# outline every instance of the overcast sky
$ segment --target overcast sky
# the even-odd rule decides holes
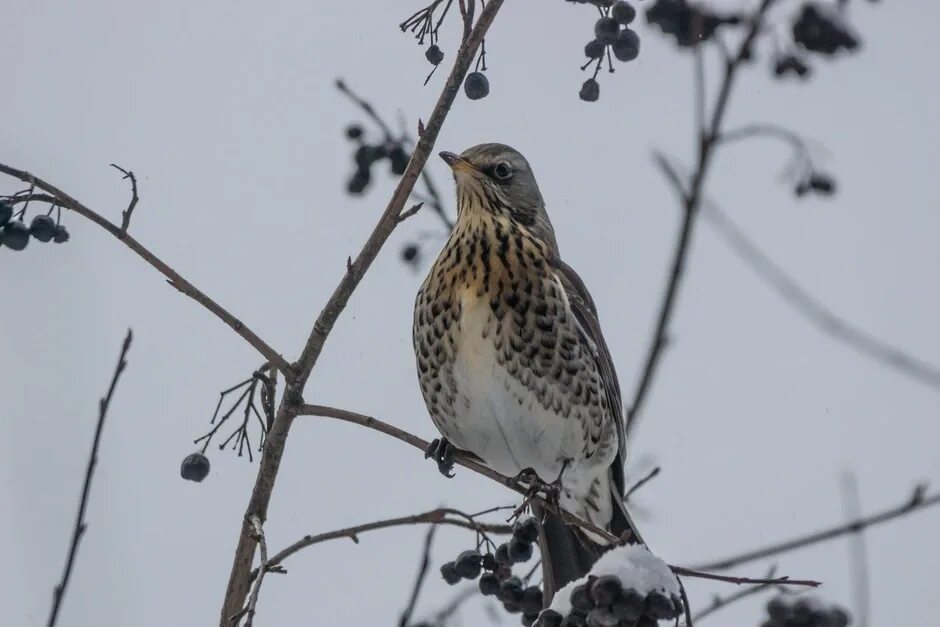
[[[7,0],[0,57],[6,60],[0,111],[0,162],[33,171],[115,221],[128,200],[127,186],[107,164],[117,163],[139,174],[141,198],[131,229],[135,237],[238,316],[287,357],[295,357],[317,314],[376,221],[395,182],[384,174],[362,200],[344,195],[352,155],[342,127],[363,117],[332,86],[339,75],[393,119],[427,117],[447,73],[442,70],[422,88],[428,67],[421,50],[395,26],[420,5],[406,2],[155,2]],[[179,479],[179,462],[206,428],[219,391],[247,376],[262,360],[247,344],[104,231],[76,215],[63,216],[73,239],[66,245],[32,243],[22,254],[0,249],[0,554],[0,602],[6,625],[42,625],[63,563],[97,411],[126,328],[133,327],[136,339],[106,427],[85,535],[60,625],[207,626],[217,621],[236,538],[258,466],[211,448],[212,474],[200,485]],[[787,306],[703,222],[697,234],[663,366],[630,447],[629,473],[634,479],[655,463],[664,470],[637,498],[642,529],[654,550],[671,563],[693,564],[843,520],[838,478],[845,469],[857,473],[865,512],[900,503],[919,480],[940,483],[940,393],[886,368],[822,334]],[[839,178],[836,198],[796,200],[779,177],[789,153],[780,143],[757,141],[722,150],[707,190],[755,241],[815,296],[871,333],[940,364],[938,144],[937,2],[855,2],[853,19],[865,42],[859,55],[816,65],[809,84],[771,81],[764,50],[733,93],[729,125],[773,120],[820,142],[821,164]],[[634,387],[658,305],[679,215],[674,196],[649,160],[654,148],[691,164],[691,60],[641,21],[642,56],[602,80],[599,103],[579,102],[581,50],[595,21],[591,10],[556,0],[507,1],[487,40],[491,96],[475,103],[459,97],[436,147],[456,151],[486,140],[510,143],[530,158],[554,223],[563,255],[591,287],[625,391]],[[273,551],[307,534],[448,505],[471,511],[514,502],[517,496],[462,468],[448,481],[416,451],[376,433],[319,418],[301,418],[292,431],[265,529]],[[440,239],[426,240],[428,258],[417,274],[397,261],[402,244],[439,227],[431,212],[423,212],[396,231],[337,323],[308,386],[305,399],[375,415],[428,439],[435,435],[417,387],[410,337],[413,297]],[[407,527],[317,546],[288,560],[289,575],[267,579],[258,609],[257,625],[392,625],[406,603],[424,530]],[[940,610],[934,583],[940,566],[936,509],[867,532],[874,625],[929,627]],[[775,559],[780,574],[823,580],[820,596],[849,606],[851,601],[847,546],[840,540]],[[761,599],[732,607],[706,624],[758,626]],[[435,566],[471,545],[470,533],[447,529],[437,535]],[[444,605],[454,592],[433,576],[419,602],[418,616]],[[698,608],[730,587],[691,579],[686,583]],[[436,158],[427,165],[452,206],[452,181]],[[486,604],[477,599],[464,609],[463,625],[481,624]],[[450,64],[457,40],[454,21],[441,42]],[[769,564],[756,562],[737,572],[761,576]],[[19,189],[6,179],[0,193]]]

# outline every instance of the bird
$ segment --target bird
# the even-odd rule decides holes
[[[483,143],[458,154],[444,151],[439,156],[450,166],[456,183],[457,221],[415,298],[413,340],[420,388],[431,419],[442,436],[427,451],[449,477],[455,448],[478,459],[486,466],[509,477],[532,476],[539,485],[555,488],[559,508],[632,543],[643,543],[624,505],[625,428],[620,389],[613,361],[602,334],[595,303],[580,276],[561,259],[555,233],[530,164],[520,152],[502,143]],[[532,506],[539,524],[545,598],[550,599],[556,590],[585,574],[610,544],[610,539],[567,523],[543,505]]]

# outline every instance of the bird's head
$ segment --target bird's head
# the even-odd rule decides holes
[[[458,215],[471,215],[478,212],[484,212],[505,218],[514,223],[525,227],[552,249],[557,249],[553,228],[546,212],[543,199],[530,165],[524,156],[512,147],[497,143],[486,143],[469,148],[459,155],[449,152],[441,152],[440,156],[452,169],[457,185]]]

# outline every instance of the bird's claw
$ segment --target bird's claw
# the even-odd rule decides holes
[[[451,478],[456,475],[453,471],[454,463],[453,446],[444,438],[432,440],[425,452],[425,459],[431,458],[437,463],[439,472],[446,477]]]

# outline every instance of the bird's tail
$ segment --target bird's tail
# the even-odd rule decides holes
[[[582,529],[566,523],[557,515],[536,506],[534,513],[537,519],[541,521],[539,540],[543,574],[543,592],[546,602],[550,602],[556,591],[568,583],[587,574],[600,555],[610,547],[596,542],[587,536]],[[630,543],[644,543],[626,509],[623,499],[612,478],[608,477],[610,499],[612,503],[612,518],[607,528],[614,536],[623,537],[627,533]]]

